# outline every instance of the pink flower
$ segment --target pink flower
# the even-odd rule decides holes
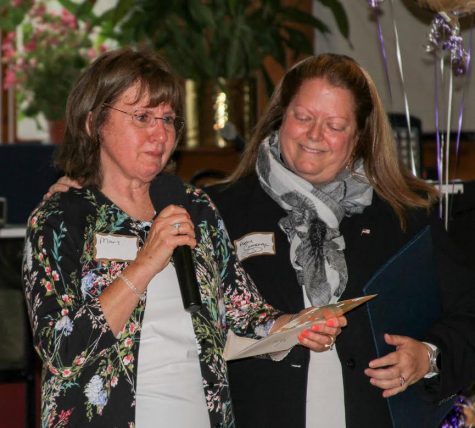
[[[126,355],[123,359],[123,364],[126,366],[130,364],[132,361],[133,363],[134,358],[132,354],[130,354]]]
[[[116,386],[118,382],[118,378],[115,376],[113,376],[111,380],[111,386],[114,387]]]
[[[58,281],[59,279],[59,273],[58,275],[57,271],[53,270],[55,271],[52,271],[52,277],[54,281]]]
[[[2,54],[4,58],[8,60],[13,58],[15,56],[16,52],[16,51],[12,44],[10,43],[6,43],[6,42],[2,44]]]
[[[125,347],[131,348],[130,347],[132,346],[133,342],[131,338],[127,338],[124,342]]]
[[[11,43],[15,40],[16,34],[15,30],[10,32],[8,32],[5,36],[5,42]]]
[[[88,58],[91,60],[95,59],[97,55],[97,51],[93,48],[89,48],[86,53]]]
[[[47,292],[51,292],[53,289],[52,285],[50,281],[46,281],[46,283],[44,284],[47,291]]]
[[[72,371],[68,369],[64,369],[66,370],[63,370],[62,375],[65,377],[69,377],[72,373]]]
[[[132,322],[129,326],[129,331],[130,333],[134,333],[136,329],[136,325],[133,323]]]
[[[62,295],[62,300],[67,304],[71,303],[71,300],[70,296],[65,294],[66,295]],[[56,281],[54,274],[55,276],[56,271],[53,271],[53,279],[55,279]]]
[[[11,69],[7,69],[5,74],[4,81],[4,89],[9,89],[15,86],[17,82],[16,76],[15,72]]]
[[[33,16],[37,16],[42,18],[45,15],[46,11],[46,6],[42,4],[40,4],[36,6],[37,7],[33,9]]]
[[[57,369],[52,366],[49,366],[49,369],[52,374],[57,375],[58,373]]]
[[[67,424],[70,416],[72,412],[72,409],[70,409],[66,411],[64,410],[62,410],[59,415],[59,421],[63,422],[66,424]]]
[[[45,273],[48,275],[52,274],[51,273],[51,268],[50,266],[46,266],[45,269]]]
[[[33,52],[35,51],[37,47],[37,43],[36,39],[32,39],[25,43],[24,48],[26,52]]]
[[[113,365],[109,364],[106,369],[106,373],[109,374],[112,372],[112,366]]]
[[[77,365],[82,365],[84,363],[85,359],[84,357],[80,356],[79,356],[74,359],[74,364]]]
[[[75,17],[65,9],[62,10],[61,18],[62,22],[67,26],[72,29],[76,29],[77,27],[77,22]]]
[[[69,314],[69,310],[65,308],[66,309],[62,309],[61,314],[63,316],[67,316]]]

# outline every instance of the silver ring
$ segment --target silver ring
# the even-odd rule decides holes
[[[181,226],[181,223],[177,222],[178,223],[174,223],[173,226],[177,231],[179,234],[179,230]]]
[[[330,337],[331,342],[329,344],[325,344],[324,347],[329,349],[332,350],[336,339],[335,338],[334,336],[328,335],[329,339]]]
[[[403,387],[406,382],[406,378],[405,380],[404,376],[401,375],[399,378],[400,382],[400,386]]]

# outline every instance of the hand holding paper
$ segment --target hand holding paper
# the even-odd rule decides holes
[[[265,338],[258,340],[237,336],[229,329],[227,340],[224,351],[224,359],[231,360],[288,350],[297,344],[300,333],[304,330],[310,328],[313,324],[323,323],[328,319],[340,316],[373,298],[376,295],[371,295],[342,301],[337,303],[309,309]]]

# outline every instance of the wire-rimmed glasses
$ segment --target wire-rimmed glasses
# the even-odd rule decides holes
[[[127,112],[112,106],[110,104],[104,103],[103,106],[118,111],[127,115],[132,118],[132,123],[136,126],[140,128],[145,128],[154,127],[158,120],[162,120],[164,125],[166,129],[170,130],[173,129],[178,135],[184,127],[184,119],[180,117],[169,116],[159,117],[154,116],[150,111],[146,110],[135,110],[133,113]]]

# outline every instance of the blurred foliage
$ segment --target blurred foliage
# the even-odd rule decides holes
[[[302,54],[313,54],[313,44],[306,32],[309,28],[314,29],[323,35],[330,35],[329,27],[317,17],[298,8],[302,1],[286,2],[275,0],[118,0],[117,5],[95,18],[97,25],[100,25],[103,37],[117,40],[120,45],[143,45],[161,51],[180,76],[197,80],[223,78],[239,78],[252,76],[257,70],[262,70],[267,81],[271,82],[263,65],[265,57],[271,57],[286,69],[289,51],[292,60]],[[347,15],[339,0],[315,0],[332,12],[340,32],[345,38],[349,38],[349,25]],[[91,12],[94,1],[90,0],[78,4],[68,0],[59,1],[79,18],[91,19]]]

